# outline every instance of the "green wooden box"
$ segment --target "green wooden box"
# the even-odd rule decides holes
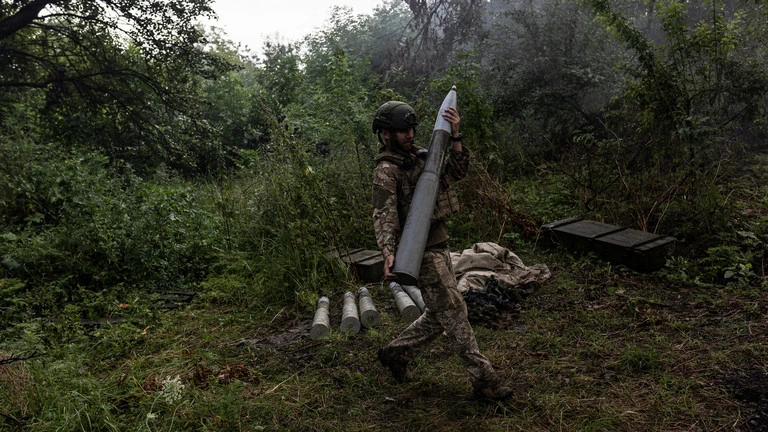
[[[617,264],[624,265],[634,270],[642,272],[650,272],[662,268],[666,262],[666,258],[674,245],[675,241],[674,237],[664,236],[604,223],[573,217],[542,225],[542,230],[546,237],[574,251],[583,253],[593,252],[605,260]]]
[[[332,250],[328,253],[333,257],[340,259],[349,266],[359,279],[366,283],[380,282],[383,278],[384,274],[383,269],[383,258],[380,251],[368,250],[360,248],[343,250],[337,249]]]
[[[590,252],[593,248],[593,243],[596,238],[622,230],[619,226],[588,220],[584,220],[576,218],[571,218],[564,221],[560,221],[553,223],[549,229],[550,237],[555,241],[572,250],[583,253]]]
[[[594,251],[600,256],[615,264],[622,264],[637,271],[646,272],[658,270],[664,266],[668,255],[675,241],[674,237],[663,236],[633,229],[625,229],[594,239]]]

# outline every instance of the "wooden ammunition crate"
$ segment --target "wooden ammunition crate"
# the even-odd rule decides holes
[[[665,236],[660,236],[645,243],[633,245],[625,260],[625,264],[632,269],[643,272],[651,272],[662,268],[666,263],[667,258],[673,249],[676,241],[675,237]]]
[[[589,220],[583,220],[575,218],[570,218],[567,223],[563,223],[555,222],[553,227],[550,230],[550,236],[557,242],[572,250],[583,253],[588,252],[593,249],[593,243],[596,238],[622,230],[621,227]]]
[[[380,251],[366,250],[361,248],[344,250],[334,249],[329,252],[332,257],[338,258],[348,265],[358,278],[367,283],[380,282],[383,278],[383,258]]]
[[[569,218],[542,226],[545,235],[553,240],[572,250],[582,253],[592,251],[602,258],[612,263],[624,265],[636,271],[647,272],[658,270],[665,265],[667,257],[676,240],[672,237],[659,235],[578,218]]]

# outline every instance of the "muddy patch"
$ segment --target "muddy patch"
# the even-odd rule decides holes
[[[727,375],[723,380],[726,387],[735,400],[737,400],[744,410],[742,415],[744,418],[743,424],[737,426],[738,430],[751,432],[764,431],[768,430],[768,371],[760,368],[754,368],[740,371],[735,371]]]

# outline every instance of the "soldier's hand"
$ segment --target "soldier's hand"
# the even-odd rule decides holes
[[[448,107],[442,115],[444,119],[451,123],[452,127],[452,132],[451,130],[453,136],[458,136],[460,127],[460,117],[458,111],[455,107]]]
[[[391,270],[394,264],[395,259],[395,255],[390,255],[386,257],[385,257],[383,265],[384,265],[384,276],[385,280],[393,280],[397,279],[395,274],[391,272]]]

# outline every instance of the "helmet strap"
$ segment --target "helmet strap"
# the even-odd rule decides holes
[[[381,130],[380,129],[377,133],[378,138],[378,142],[382,145],[380,146],[386,147],[387,144],[384,141],[381,134]]]
[[[409,170],[416,165],[416,157],[411,153],[407,152],[401,148],[397,142],[395,137],[390,133],[390,144],[388,148],[391,152],[399,155],[403,157],[402,165],[402,169]]]

